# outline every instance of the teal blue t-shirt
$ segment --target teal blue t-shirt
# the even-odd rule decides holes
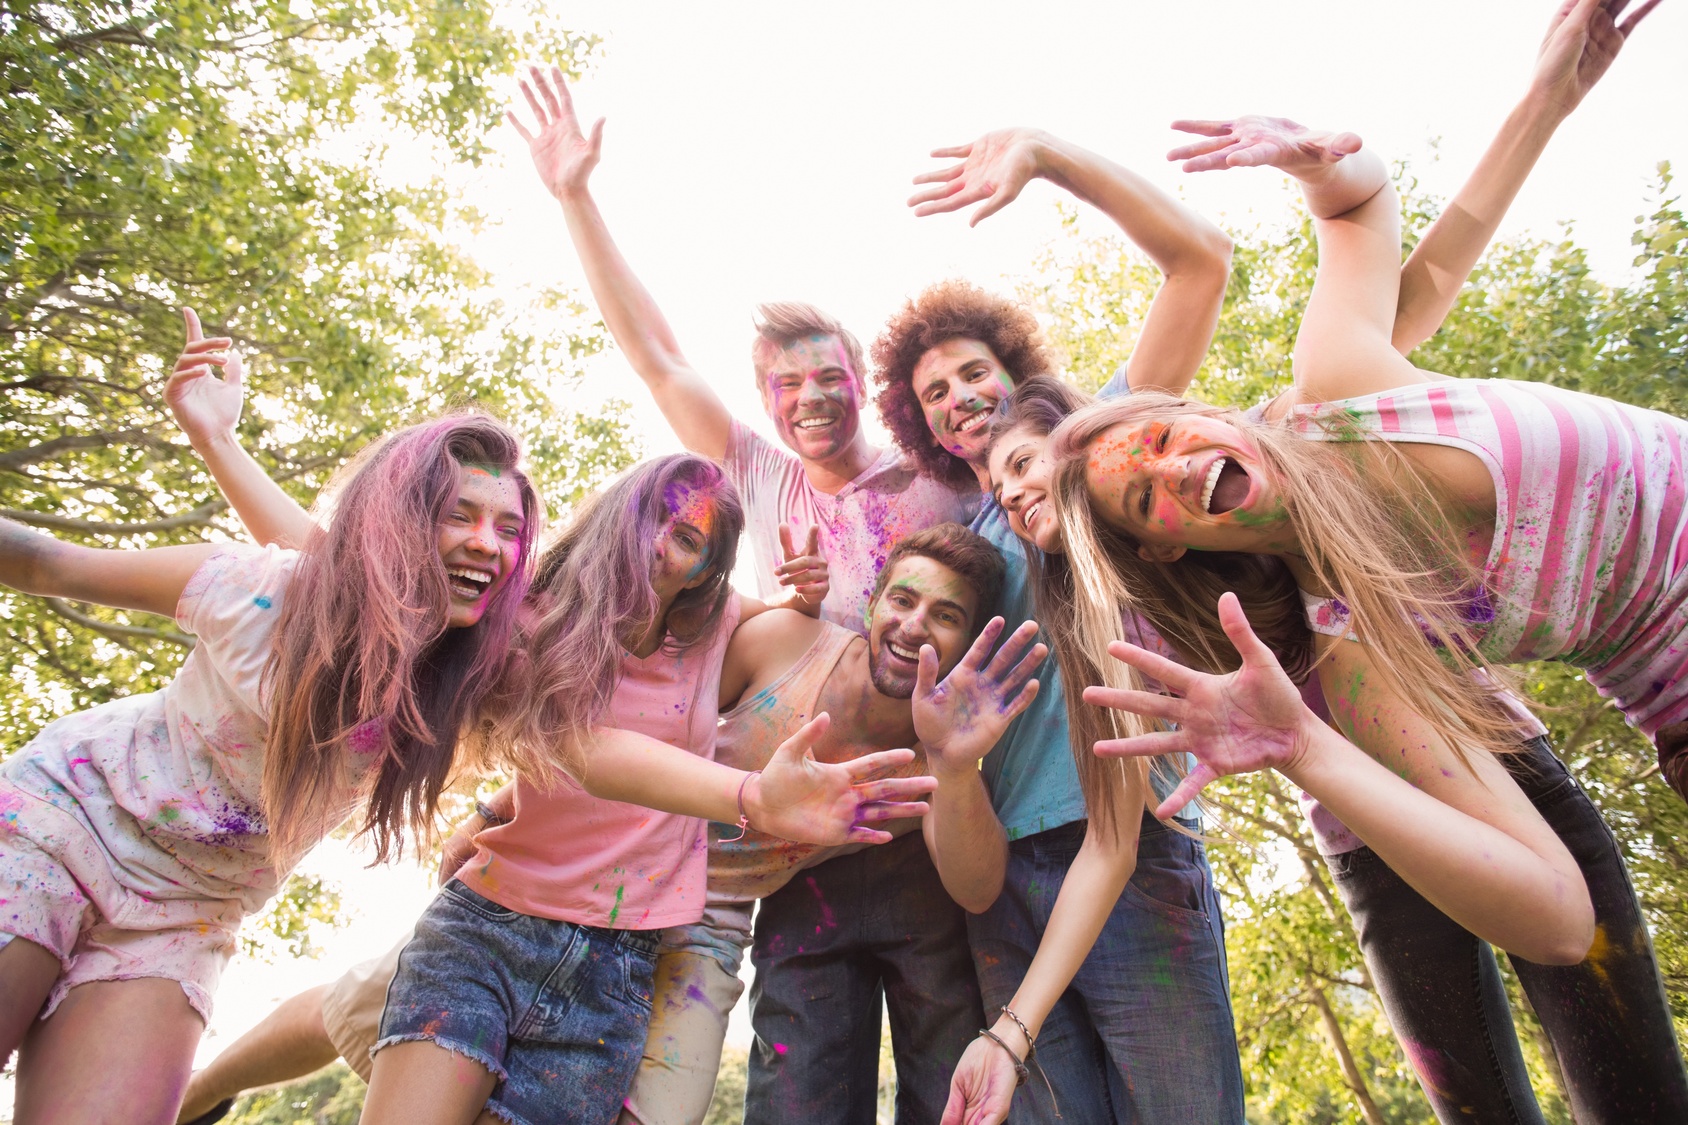
[[[1039,693],[1024,713],[1014,719],[980,766],[995,811],[1011,841],[1087,818],[1086,807],[1070,747],[1064,695],[1057,662],[1052,651],[1038,668]],[[1005,620],[1005,637],[1034,615],[1025,548],[1009,527],[1006,514],[994,498],[986,497],[980,512],[971,525],[972,530],[996,546],[1005,560],[1006,574],[998,612]]]

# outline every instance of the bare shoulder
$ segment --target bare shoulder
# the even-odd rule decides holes
[[[731,706],[750,689],[770,682],[780,676],[803,656],[828,627],[825,623],[790,609],[770,609],[742,622],[734,632],[728,645],[723,668],[721,697],[723,706]]]

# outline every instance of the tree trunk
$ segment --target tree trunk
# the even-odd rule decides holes
[[[1318,1009],[1326,1033],[1337,1056],[1344,1079],[1358,1101],[1362,1114],[1369,1125],[1387,1125],[1386,1120],[1377,1106],[1355,1061],[1334,1011],[1322,986],[1318,985],[1311,975],[1307,973],[1303,980],[1313,1003]]]

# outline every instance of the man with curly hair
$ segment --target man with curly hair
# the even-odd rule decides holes
[[[993,1037],[976,1040],[952,1085],[951,1109],[998,1102],[1005,1094],[979,1085],[996,1053],[1026,1057],[1034,1040],[1048,1083],[1033,1081],[1013,1094],[1015,1121],[1037,1121],[1066,1120],[1240,1123],[1243,1119],[1242,1080],[1230,1010],[1219,908],[1201,845],[1135,808],[1110,833],[1091,824],[1073,755],[1055,654],[1038,669],[1042,690],[981,762],[928,759],[940,786],[981,771],[995,812],[944,838],[934,856],[947,887],[971,912],[967,928]],[[928,287],[895,315],[873,347],[880,413],[899,446],[931,476],[977,484],[984,504],[972,528],[999,547],[1009,568],[1000,610],[1014,627],[1033,615],[1026,551],[992,492],[988,456],[995,407],[1029,377],[1055,375],[1056,364],[1030,309],[960,280]],[[974,223],[1013,200],[1032,178],[1046,178],[1104,210],[1165,275],[1144,322],[1131,363],[1103,393],[1150,387],[1179,393],[1191,381],[1211,341],[1229,274],[1229,238],[1128,170],[1043,133],[1011,128],[935,154],[961,162],[916,180],[933,185],[909,201],[922,216],[980,203]]]

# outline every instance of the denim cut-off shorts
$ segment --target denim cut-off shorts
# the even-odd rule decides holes
[[[642,1056],[651,1014],[654,965],[660,931],[610,930],[531,916],[502,907],[454,879],[444,886],[419,919],[413,939],[404,947],[386,1002],[375,1052],[395,1043],[426,1040],[485,1065],[498,1079],[486,1108],[497,1117],[517,1125],[614,1121]]]

